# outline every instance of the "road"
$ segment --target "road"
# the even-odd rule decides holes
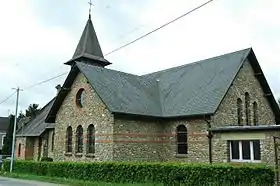
[[[63,186],[59,184],[56,184],[42,182],[34,181],[24,180],[16,179],[12,178],[0,177],[0,186]]]

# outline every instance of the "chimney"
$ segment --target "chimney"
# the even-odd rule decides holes
[[[55,87],[57,90],[57,96],[60,91],[61,89],[62,88],[60,84],[59,84]]]

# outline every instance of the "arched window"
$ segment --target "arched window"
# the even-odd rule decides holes
[[[72,134],[73,136],[72,128],[73,127],[69,126],[66,131],[66,152],[72,152]]]
[[[246,92],[245,95],[245,106],[246,120],[246,124],[249,125],[250,125],[250,97],[248,92]]]
[[[55,131],[53,131],[52,136],[52,142],[51,151],[55,150],[54,149],[54,136],[55,138],[54,134],[55,136]]]
[[[177,154],[187,154],[188,152],[188,146],[187,139],[188,141],[187,137],[188,139],[187,132],[187,128],[183,125],[179,125],[177,128],[176,132],[177,140]]]
[[[82,108],[84,106],[85,96],[85,91],[82,87],[81,90],[80,88],[76,95],[76,103],[78,106],[78,107]]]
[[[83,151],[83,129],[81,125],[80,124],[77,128],[76,133],[76,153],[82,153]]]
[[[254,117],[253,115],[254,119],[253,117],[254,123],[254,125],[258,125],[258,106],[256,102],[254,102],[253,105],[253,111]]]
[[[95,153],[95,132],[94,125],[92,124],[88,126],[87,133],[87,153],[91,154]]]
[[[242,105],[242,101],[239,97],[237,100],[237,111],[238,125],[242,125],[243,121],[242,119],[243,115]]]

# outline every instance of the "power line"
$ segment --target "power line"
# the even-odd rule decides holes
[[[113,50],[105,55],[106,56],[111,54],[121,49],[126,47],[131,44],[135,43],[135,42],[144,38],[145,37],[146,37],[151,34],[161,29],[178,20],[195,11],[213,1],[214,0],[210,0],[206,2],[195,8],[180,16],[168,22],[153,30],[143,35],[128,43],[119,47],[118,48]]]
[[[48,79],[40,82],[38,83],[36,83],[24,89],[27,90],[34,87],[42,84],[57,78],[62,76],[68,73],[69,72],[65,72],[63,73]]]
[[[16,92],[14,92],[2,101],[1,100],[0,105],[4,103],[12,97]]]
[[[213,1],[215,0],[210,0],[206,2],[189,11],[178,17],[168,22],[153,30],[133,40],[126,44],[119,47],[104,55],[105,56],[107,56],[120,50],[142,39],[159,30],[182,18],[191,13],[199,9]],[[66,72],[65,72],[61,74],[46,80],[40,82],[32,85],[24,89],[29,89],[47,82],[62,76],[68,73]]]

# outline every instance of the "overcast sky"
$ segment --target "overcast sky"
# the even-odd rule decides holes
[[[176,66],[246,48],[252,47],[266,76],[275,96],[280,98],[280,64],[278,54],[280,50],[280,26],[279,22],[280,12],[280,0],[214,0],[213,2],[138,42],[110,55],[105,58],[114,64],[108,68],[141,75],[147,73]],[[12,88],[19,86],[24,89],[29,86],[68,71],[70,67],[62,64],[69,60],[72,56],[88,18],[88,5],[87,0],[19,0],[13,1],[1,0],[0,21],[1,25],[0,34],[0,102],[13,92]],[[171,20],[205,2],[204,0],[93,0],[95,5],[92,12],[92,19],[104,54],[105,54],[122,45]],[[42,107],[55,96],[56,92],[55,86],[64,82],[66,75],[35,87],[20,92],[20,99],[19,110],[24,110],[30,103],[37,103]],[[10,113],[15,113],[15,96],[0,106],[0,116],[6,116]]]

